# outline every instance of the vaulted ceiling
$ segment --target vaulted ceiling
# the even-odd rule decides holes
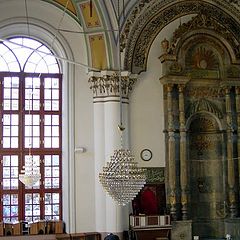
[[[130,71],[138,73],[142,71],[146,70],[146,63],[149,50],[153,41],[161,30],[173,21],[184,16],[195,14],[204,14],[214,19],[230,31],[236,39],[240,39],[240,1],[236,0],[41,0],[52,4],[61,9],[67,14],[73,17],[79,24],[82,28],[88,39],[89,48],[92,55],[92,66],[101,69],[111,68],[118,65],[115,61],[117,54],[118,32],[118,25],[120,21],[121,41],[121,49],[124,55],[124,68]]]

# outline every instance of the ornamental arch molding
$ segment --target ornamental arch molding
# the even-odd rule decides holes
[[[232,39],[234,39],[234,43],[237,47],[235,52],[236,58],[240,58],[239,53],[240,25],[239,12],[230,4],[225,1],[215,0],[210,1],[204,0],[199,3],[199,1],[178,1],[174,0],[164,1],[154,1],[156,0],[148,2],[145,7],[139,14],[134,22],[132,22],[132,27],[129,27],[128,21],[126,24],[125,29],[122,34],[122,45],[125,49],[124,68],[134,73],[139,73],[146,70],[148,54],[151,46],[154,40],[161,30],[170,23],[182,16],[193,14],[197,14],[202,15],[203,13],[208,17],[213,19],[224,28],[229,30],[228,35]],[[226,34],[223,38],[227,38]]]

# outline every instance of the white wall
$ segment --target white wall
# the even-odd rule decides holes
[[[82,31],[78,23],[72,18],[66,14],[62,20],[63,11],[53,5],[43,1],[35,0],[27,1],[28,19],[29,26],[27,26],[25,0],[1,0],[0,17],[0,38],[22,35],[33,37],[41,41],[46,44],[54,50],[55,54],[64,59],[72,60],[70,62],[61,60],[63,75],[63,175],[63,218],[67,225],[67,232],[84,231],[94,231],[95,227],[94,205],[94,168],[93,145],[93,114],[92,93],[89,87],[86,68],[82,67],[78,64],[73,64],[69,62],[87,63],[87,54],[84,36],[80,34],[60,33],[56,30],[58,27],[69,30]],[[86,153],[74,152],[75,147],[86,147]]]
[[[162,75],[162,66],[159,57],[162,53],[161,42],[165,37],[168,41],[172,37],[173,31],[178,27],[180,22],[178,19],[163,28],[154,41],[149,52],[147,67],[147,71],[140,74],[137,82],[133,89],[133,91],[130,96],[130,142],[131,148],[136,160],[139,161],[139,166],[144,167],[165,167],[165,148],[164,123],[163,100],[163,87],[159,80]],[[153,154],[152,160],[146,162],[140,159],[140,153],[144,148],[149,148]],[[182,23],[189,20],[189,16],[181,19]]]

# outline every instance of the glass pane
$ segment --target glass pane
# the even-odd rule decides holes
[[[3,166],[10,166],[10,156],[3,156]]]
[[[19,78],[17,77],[12,77],[11,79],[12,83],[12,87],[17,88],[19,87]],[[5,80],[4,79],[4,81],[5,81]]]
[[[51,187],[55,188],[59,188],[59,178],[53,178],[53,186]]]
[[[52,136],[59,136],[59,127],[57,126],[53,126],[52,129]]]
[[[52,99],[58,100],[59,98],[59,90],[52,90]]]
[[[3,106],[4,110],[10,110],[11,103],[10,100],[4,100],[3,102]]]
[[[45,78],[44,81],[44,87],[50,89],[52,86],[52,79],[50,78]]]
[[[59,215],[59,205],[53,205],[53,211],[54,215]]]
[[[59,177],[59,167],[53,167],[53,177]]]
[[[52,176],[51,167],[45,167],[45,177],[51,177]],[[10,172],[10,171],[9,171]],[[10,173],[9,173],[10,174]]]
[[[52,118],[52,125],[59,125],[59,116],[55,115],[53,115]]]
[[[53,78],[52,81],[52,88],[59,88],[59,79],[57,78]]]
[[[12,72],[19,72],[20,70],[20,68],[18,62],[12,62],[8,63],[9,70]]]
[[[10,168],[6,167],[4,167],[3,170],[3,178],[9,178],[10,176]]]
[[[10,179],[3,179],[3,189],[10,189]]]
[[[51,136],[51,126],[45,126],[44,129],[44,136]]]
[[[14,148],[18,148],[18,138],[16,137],[12,137],[11,140],[11,147]]]
[[[40,136],[40,131],[38,130],[40,130],[39,126],[34,126],[33,129],[33,136]]]
[[[33,115],[33,125],[39,125],[40,119],[39,121],[40,117],[39,115]]]
[[[18,92],[19,94],[19,90],[14,88],[12,90],[12,98],[14,99],[18,99],[19,95]],[[5,92],[5,91],[4,90],[4,92]]]
[[[10,137],[3,137],[3,148],[10,148]]]
[[[12,134],[10,135],[14,136],[18,136],[18,126],[11,126],[11,132]]]
[[[14,125],[18,125],[18,115],[14,114],[10,115],[12,116],[12,119],[11,124]]]
[[[6,194],[4,194],[3,197],[3,205],[9,205],[10,203],[10,195]]]
[[[11,156],[11,165],[14,166],[18,166],[18,156]]]
[[[57,193],[53,193],[53,203],[59,203],[59,194]]]
[[[14,110],[18,110],[19,108],[18,104],[19,104],[18,100],[12,100],[12,108],[10,109]]]
[[[54,111],[58,111],[59,109],[59,101],[52,101],[52,110]]]
[[[6,125],[10,125],[10,115],[6,114],[4,114],[3,119],[3,124]]]
[[[10,126],[3,126],[3,136],[10,136]]]
[[[53,137],[52,140],[52,148],[59,148],[59,138],[57,137]]]
[[[44,97],[46,99],[51,99],[51,93],[52,91],[48,89],[45,89],[44,94],[45,94]]]
[[[51,101],[47,100],[45,100],[44,103],[44,110],[46,111],[50,111],[51,109]]]
[[[40,109],[40,101],[38,100],[34,100],[33,103],[33,110],[35,110],[36,111]]]
[[[50,166],[52,163],[51,159],[51,155],[45,155],[45,159],[44,160],[45,166]]]
[[[39,148],[40,146],[40,138],[38,137],[33,137],[33,148]]]
[[[45,188],[51,188],[51,178],[45,178]]]
[[[53,165],[57,166],[58,164],[59,166],[59,156],[58,155],[54,155],[53,158]]]
[[[5,88],[4,91],[4,98],[6,99],[10,99],[11,97],[11,89],[9,89]]]
[[[52,116],[50,115],[46,115],[44,116],[45,118],[44,124],[47,125],[51,125],[52,121],[50,120],[52,120]]]
[[[47,148],[51,148],[52,144],[51,143],[51,137],[45,137],[44,140],[44,147]]]

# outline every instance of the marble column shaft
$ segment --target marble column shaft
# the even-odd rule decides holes
[[[175,157],[176,159],[175,146],[176,142],[175,141],[174,124],[173,119],[173,101],[172,97],[173,85],[168,83],[167,88],[167,100],[168,120],[168,157],[169,165],[168,163],[169,169],[168,168],[169,178],[169,183],[170,193],[169,200],[171,207],[170,212],[174,221],[177,217],[176,214],[176,166]]]
[[[233,132],[232,134],[233,129],[233,125],[232,112],[231,105],[230,88],[225,88],[226,109],[226,113],[227,133],[227,156],[228,176],[228,180],[229,192],[228,192],[230,207],[230,211],[231,217],[236,217],[236,205],[235,184],[235,173],[234,169],[233,150]]]
[[[188,201],[187,191],[188,183],[187,158],[186,154],[187,150],[186,139],[186,124],[185,113],[184,92],[184,85],[178,85],[179,95],[179,112],[180,132],[180,176],[181,194],[182,214],[182,219],[187,221],[188,217],[188,211],[187,207]]]

